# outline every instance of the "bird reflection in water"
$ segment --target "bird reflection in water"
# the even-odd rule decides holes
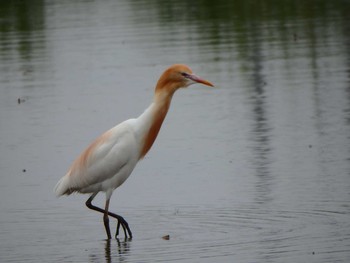
[[[113,239],[106,239],[105,241],[104,252],[105,262],[108,263],[115,261],[116,258],[119,258],[120,263],[121,262],[125,260],[130,251],[130,246],[131,240],[124,240],[120,241],[119,239],[111,240]]]

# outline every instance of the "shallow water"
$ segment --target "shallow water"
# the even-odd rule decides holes
[[[349,4],[344,1],[265,1],[258,4],[254,1],[216,2],[156,1],[37,1],[9,1],[0,4],[0,230],[0,262],[7,262],[234,262],[350,262],[350,37]],[[111,203],[111,210],[123,215],[129,223],[134,235],[132,240],[106,240],[101,216],[87,209],[84,204],[88,196],[78,195],[56,199],[52,189],[77,155],[98,135],[123,120],[139,115],[150,103],[155,82],[166,66],[179,62],[189,64],[195,72],[216,84],[216,89],[196,85],[178,92],[153,149],[124,185],[115,191]],[[104,195],[100,194],[95,202],[103,207]],[[162,239],[169,234],[170,240]]]

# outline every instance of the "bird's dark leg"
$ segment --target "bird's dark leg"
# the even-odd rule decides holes
[[[107,238],[110,239],[111,239],[111,234],[110,232],[109,221],[108,215],[109,201],[111,199],[107,199],[106,201],[105,208],[104,217],[103,215],[104,225],[106,230]]]
[[[121,224],[124,230],[125,238],[128,238],[128,234],[130,239],[131,237],[132,239],[132,233],[127,222],[126,221],[122,216],[115,214],[107,210],[107,211],[101,208],[95,206],[91,203],[97,194],[98,193],[94,193],[86,202],[86,206],[91,209],[97,211],[101,213],[106,214],[118,220],[116,234],[116,239],[119,234],[119,228]]]

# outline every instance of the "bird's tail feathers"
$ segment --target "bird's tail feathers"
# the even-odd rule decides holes
[[[58,182],[55,187],[54,190],[55,193],[57,197],[67,194],[73,193],[72,192],[68,186],[69,184],[69,178],[67,176],[63,176]]]

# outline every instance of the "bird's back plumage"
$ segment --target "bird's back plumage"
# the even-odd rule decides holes
[[[139,158],[139,148],[133,125],[134,120],[131,119],[116,126],[103,134],[99,137],[75,160],[67,173],[57,184],[55,188],[55,192],[57,196],[68,194],[73,192],[90,193],[101,191],[113,190],[122,184],[130,174],[135,166]]]

